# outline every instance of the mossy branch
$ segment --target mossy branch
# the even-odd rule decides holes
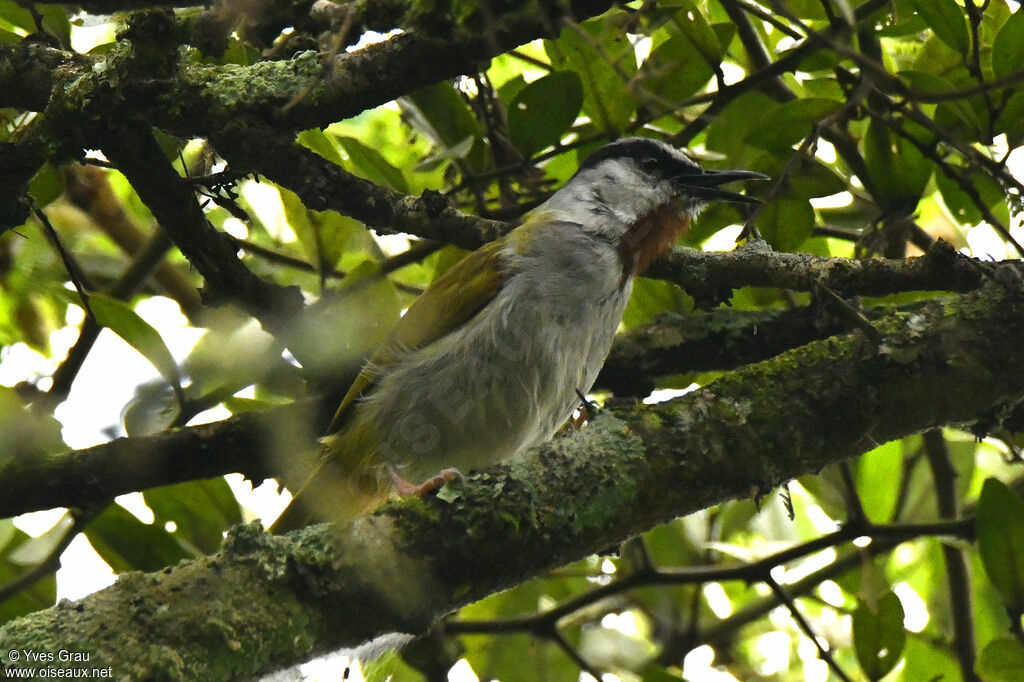
[[[270,537],[251,526],[234,531],[222,553],[147,575],[129,573],[108,590],[16,620],[0,629],[6,648],[88,650],[94,666],[113,665],[115,675],[131,679],[224,679],[250,675],[389,632],[423,633],[444,615],[468,603],[613,544],[664,521],[733,498],[748,496],[891,440],[938,425],[973,420],[1024,396],[1024,359],[1017,350],[1024,327],[1024,286],[1007,276],[971,294],[933,301],[912,313],[894,312],[875,323],[882,343],[874,343],[861,331],[818,341],[729,374],[687,397],[653,406],[614,404],[583,430],[551,442],[521,461],[504,464],[448,485],[436,498],[404,500],[344,527],[318,526],[284,537]]]

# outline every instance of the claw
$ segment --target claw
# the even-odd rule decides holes
[[[399,496],[406,497],[413,495],[423,496],[462,476],[461,472],[454,468],[447,468],[442,470],[436,475],[417,485],[405,480],[390,464],[387,468],[388,474]]]

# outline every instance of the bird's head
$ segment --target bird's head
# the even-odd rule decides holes
[[[547,207],[580,224],[585,230],[616,242],[628,274],[638,274],[663,253],[687,230],[691,221],[711,201],[758,203],[756,199],[719,188],[725,183],[747,179],[768,179],[764,174],[742,170],[705,170],[680,151],[663,142],[648,138],[625,138],[604,146],[587,157],[571,180],[549,200]]]

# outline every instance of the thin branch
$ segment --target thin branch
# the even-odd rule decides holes
[[[769,576],[765,581],[779,600],[787,607],[791,615],[805,634],[814,644],[818,651],[819,657],[824,660],[836,675],[846,682],[852,682],[850,678],[836,662],[831,654],[820,641],[809,623],[799,610],[795,602],[777,582]]]
[[[43,210],[33,204],[32,209],[49,240],[56,250],[63,263],[68,274],[78,293],[87,316],[91,322],[96,323],[95,317],[89,305],[89,296],[87,290],[94,289],[87,276],[71,254],[65,248],[59,236]]]
[[[976,652],[974,646],[973,610],[972,605],[969,568],[966,557],[960,549],[952,545],[943,543],[942,549],[945,562],[952,617],[953,645],[964,682],[975,682],[979,680],[975,672]],[[960,512],[956,484],[957,473],[952,464],[949,449],[941,429],[930,429],[923,434],[924,447],[935,484],[939,516],[946,519],[956,519]]]

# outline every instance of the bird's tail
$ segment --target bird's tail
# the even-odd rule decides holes
[[[284,533],[318,522],[351,520],[377,506],[387,498],[391,488],[381,479],[379,467],[374,466],[375,454],[351,429],[323,438],[323,456],[316,468],[269,530],[273,533]]]

